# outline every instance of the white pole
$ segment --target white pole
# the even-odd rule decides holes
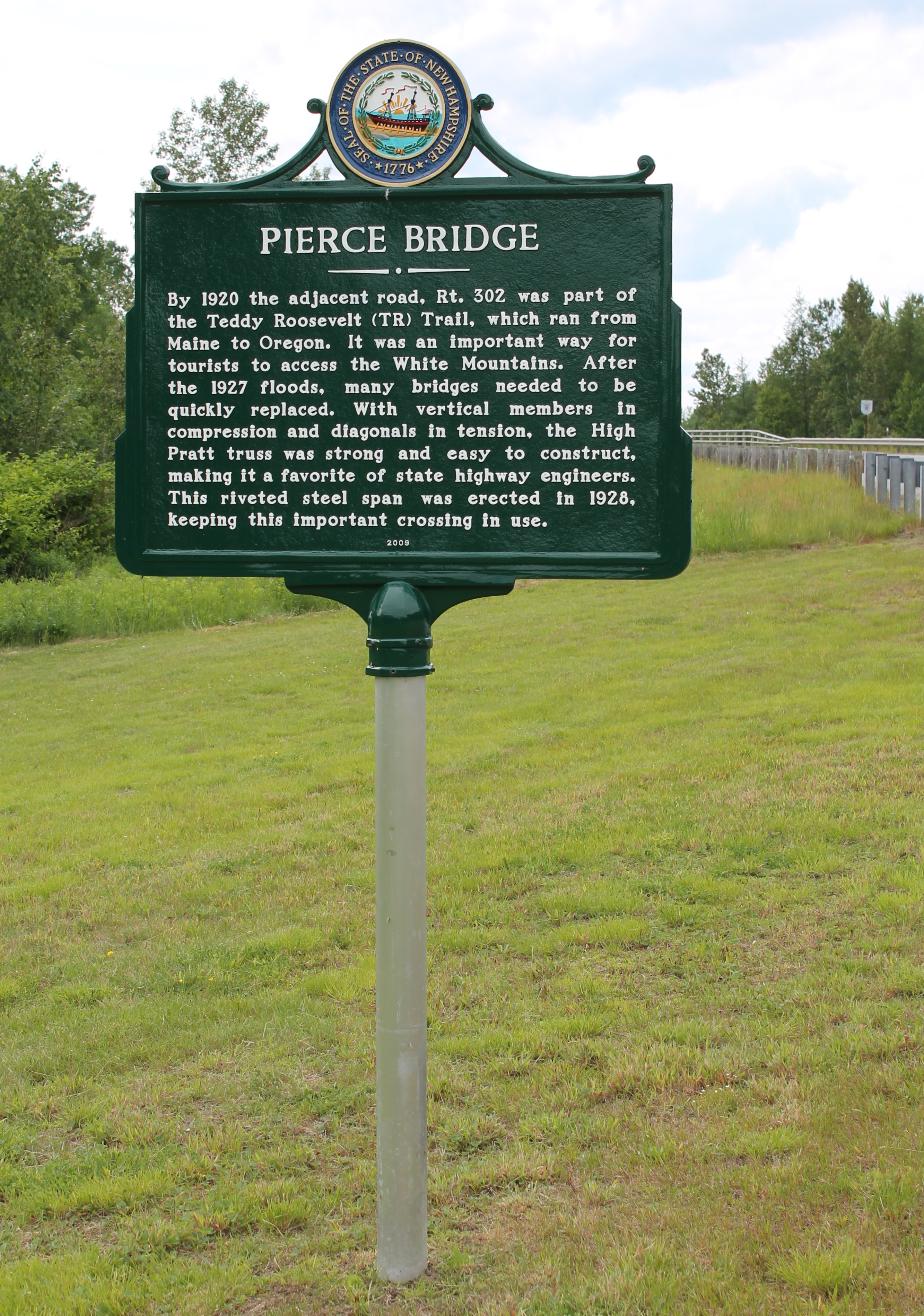
[[[376,773],[376,862],[377,884],[376,946],[377,1208],[377,1267],[380,1277],[402,1283],[420,1276],[427,1264],[426,1125],[426,874],[425,851],[425,676],[375,678]]]

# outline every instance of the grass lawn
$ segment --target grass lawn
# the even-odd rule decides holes
[[[0,646],[54,643],[77,637],[104,637],[183,628],[194,629],[333,606],[321,599],[290,594],[280,579],[191,577],[141,578],[125,572],[113,558],[99,560],[88,570],[46,580],[0,580]],[[694,489],[694,541],[697,554],[871,540],[897,535],[910,520],[865,497],[861,490],[830,474],[771,474],[696,462]]]
[[[854,545],[700,558],[675,582],[537,584],[453,610],[437,623],[430,693],[430,1271],[397,1290],[374,1277],[374,1100],[372,698],[361,623],[342,610],[228,628],[90,641],[0,654],[5,729],[0,764],[0,1028],[0,1314],[405,1313],[571,1316],[586,1313],[910,1313],[924,1309],[924,817],[924,537]]]

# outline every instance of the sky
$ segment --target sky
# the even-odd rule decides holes
[[[924,291],[924,9],[920,2],[867,4],[859,0],[780,0],[766,7],[718,0],[464,0],[449,6],[404,7],[396,24],[380,4],[221,0],[163,0],[141,6],[129,0],[35,0],[7,15],[0,59],[0,164],[26,169],[34,157],[53,162],[95,195],[94,223],[131,249],[133,194],[157,160],[153,147],[174,111],[217,91],[221,79],[236,77],[271,105],[267,126],[283,160],[307,141],[317,121],[305,108],[310,97],[327,98],[336,75],[355,53],[384,38],[414,39],[442,50],[464,74],[473,95],[487,91],[496,104],[485,120],[496,139],[529,164],[572,174],[631,173],[640,154],[652,155],[658,165],[652,180],[674,184],[673,297],[683,310],[684,389],[704,348],[721,352],[732,367],[742,358],[753,375],[782,336],[794,298],[838,297],[852,276],[864,280],[878,302]]]

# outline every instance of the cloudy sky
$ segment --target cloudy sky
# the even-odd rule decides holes
[[[630,172],[643,152],[658,162],[654,180],[675,184],[674,295],[683,310],[686,381],[704,345],[722,352],[731,364],[743,357],[753,372],[782,334],[793,297],[838,296],[851,275],[865,280],[878,300],[924,290],[924,15],[920,1],[780,0],[766,8],[724,0],[464,0],[452,6],[404,6],[408,22],[387,22],[387,7],[361,0],[346,4],[274,0],[164,0],[141,6],[130,0],[34,0],[7,16],[0,63],[1,163],[26,168],[33,156],[55,161],[96,196],[95,220],[108,235],[130,246],[132,193],[155,161],[152,148],[174,109],[215,91],[221,78],[241,79],[271,105],[269,128],[285,159],[307,139],[316,121],[304,108],[309,96],[327,97],[334,78],[353,53],[387,36],[417,39],[442,49],[463,72],[473,93],[489,92],[496,104],[487,121],[495,137],[526,161],[565,173]]]

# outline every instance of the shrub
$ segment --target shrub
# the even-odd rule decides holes
[[[32,457],[0,458],[0,578],[44,577],[73,565],[83,565],[97,553],[111,546],[113,535],[112,467],[101,464],[87,452],[65,452],[51,449]]]

